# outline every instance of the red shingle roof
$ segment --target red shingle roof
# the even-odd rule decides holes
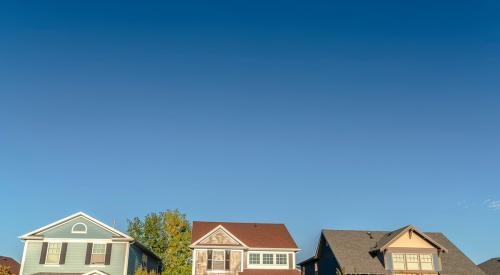
[[[17,275],[19,274],[20,268],[20,264],[15,260],[9,257],[1,256],[0,257],[0,266],[6,266],[10,267],[10,270],[12,274]]]
[[[192,235],[192,244],[221,224],[222,226],[242,242],[248,246],[254,248],[276,248],[299,249],[284,224],[245,223],[221,222],[208,222],[197,221],[193,222]]]
[[[300,271],[296,270],[268,270],[252,269],[254,270],[249,269],[242,272],[239,272],[239,275],[300,275]]]

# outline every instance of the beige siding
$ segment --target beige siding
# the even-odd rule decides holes
[[[217,231],[210,235],[200,242],[200,244],[221,245],[239,245],[239,243],[228,235],[227,233],[222,230],[217,230]]]
[[[415,233],[411,233],[411,239],[410,237],[410,233],[408,232],[392,243],[389,247],[392,248],[400,247],[411,248],[435,248],[430,243]]]
[[[206,274],[214,275],[223,275],[221,274],[230,275],[236,275],[240,272],[241,268],[241,251],[231,251],[230,256],[231,257],[230,262],[230,271],[225,271],[218,273],[211,270],[208,274],[207,265],[207,258],[208,254],[206,250],[197,250],[196,252],[195,275],[208,275]]]
[[[196,253],[195,273],[196,275],[200,275],[207,274],[207,251],[205,250],[197,250]]]
[[[241,270],[241,264],[242,266],[241,260],[242,252],[240,251],[231,251],[230,270],[236,274]]]

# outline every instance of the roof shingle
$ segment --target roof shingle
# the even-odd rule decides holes
[[[254,248],[275,248],[298,249],[298,247],[284,224],[251,223],[218,222],[212,222],[194,221],[192,229],[192,244],[220,225],[249,247]]]

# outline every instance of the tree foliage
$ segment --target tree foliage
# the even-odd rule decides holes
[[[128,221],[128,234],[149,248],[162,259],[163,265],[163,274],[179,274],[177,275],[191,274],[191,252],[189,247],[191,236],[191,226],[185,215],[176,210],[168,210],[164,212],[154,213],[147,214],[143,219],[136,217]]]
[[[143,268],[137,268],[135,271],[134,275],[155,275],[158,274],[154,271],[149,271]]]
[[[10,272],[10,267],[8,266],[0,266],[0,275],[12,275],[11,270]]]

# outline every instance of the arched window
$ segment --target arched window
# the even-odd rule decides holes
[[[87,226],[83,223],[77,223],[73,225],[72,229],[72,233],[84,234],[87,233]]]

